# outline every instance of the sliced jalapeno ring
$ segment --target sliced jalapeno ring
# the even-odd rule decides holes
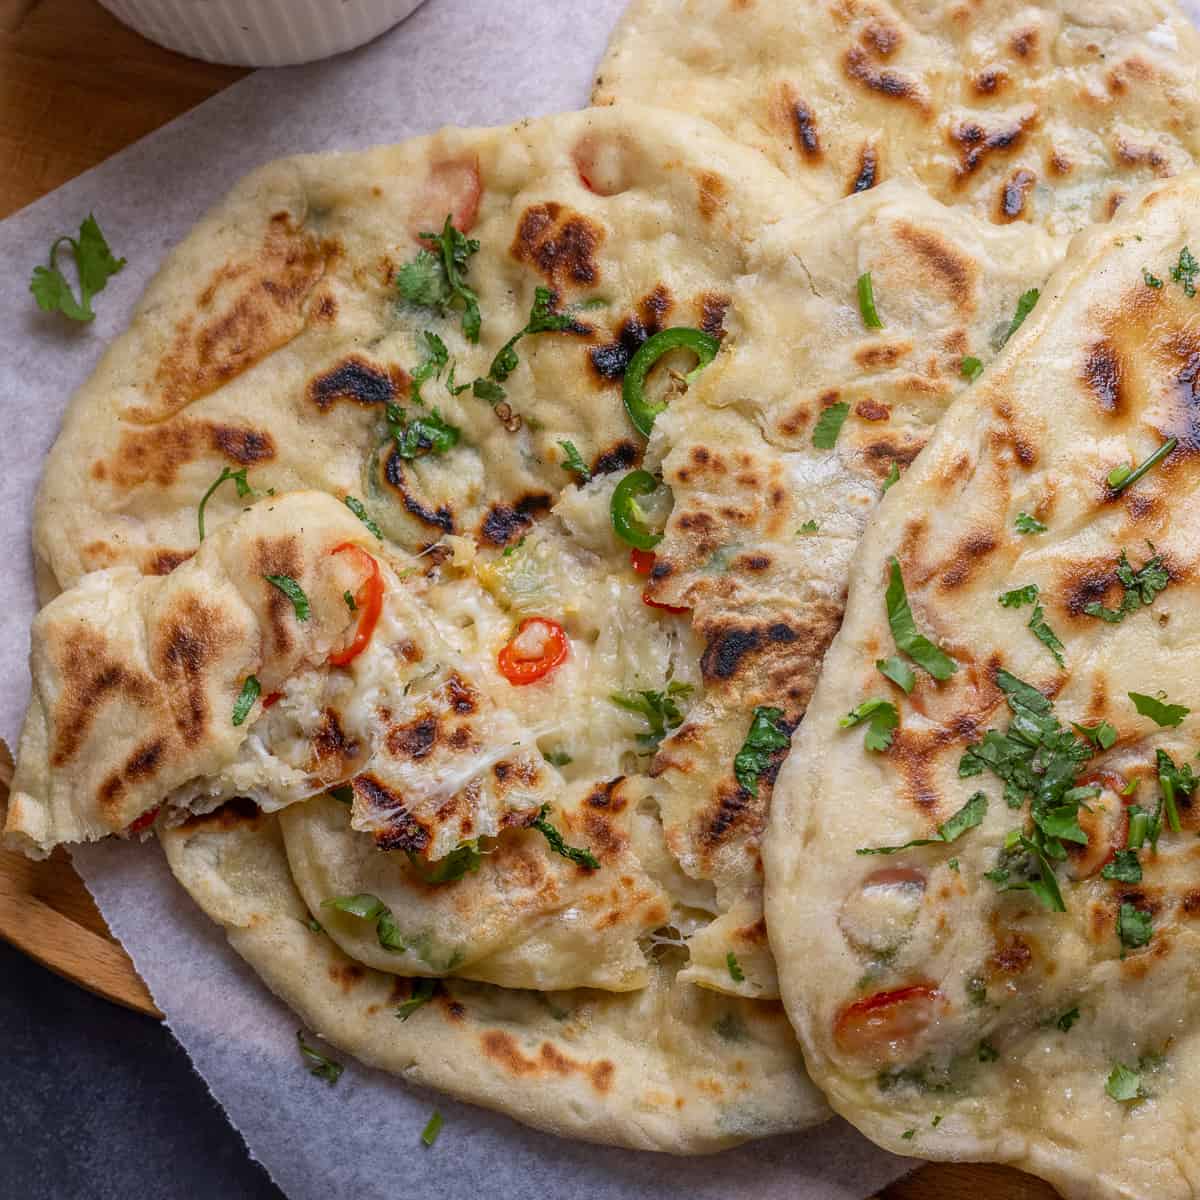
[[[702,369],[712,362],[721,346],[718,339],[698,329],[683,326],[668,328],[653,335],[638,349],[631,359],[625,373],[623,385],[623,399],[628,414],[635,428],[648,438],[657,415],[668,407],[665,403],[654,405],[646,400],[644,392],[646,378],[657,361],[670,351],[681,348],[692,351],[697,356],[697,365],[684,378],[689,385]]]
[[[611,519],[614,530],[621,539],[640,550],[650,550],[660,542],[664,534],[650,530],[646,523],[645,514],[637,502],[637,497],[651,494],[659,487],[658,482],[650,472],[639,469],[629,473],[618,483],[613,492],[610,509]]]

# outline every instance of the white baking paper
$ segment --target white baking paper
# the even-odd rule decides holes
[[[624,0],[592,0],[587,5],[508,0],[431,0],[403,25],[361,51],[323,63],[254,75],[0,225],[0,258],[6,265],[0,299],[0,394],[7,417],[0,443],[0,552],[9,569],[0,577],[0,607],[9,621],[0,652],[6,686],[0,694],[0,733],[14,746],[28,694],[28,627],[35,608],[29,530],[35,484],[69,396],[90,372],[107,341],[127,323],[133,303],[166,251],[244,172],[274,156],[398,140],[446,124],[498,124],[586,104],[593,71]],[[447,1200],[488,1195],[616,1200],[652,1196],[668,1200],[808,1200],[863,1197],[914,1164],[880,1152],[839,1120],[799,1137],[773,1139],[710,1158],[683,1160],[572,1143],[530,1131],[504,1118],[414,1091],[394,1078],[351,1064],[335,1089],[306,1074],[295,1044],[296,1018],[272,997],[171,879],[157,846],[118,842],[83,848],[74,859],[115,934],[122,940],[175,1033],[255,1156],[293,1200],[436,1195]],[[94,210],[115,251],[129,261],[96,302],[97,321],[83,328],[37,310],[25,285],[57,234],[72,232]],[[448,1121],[436,1148],[424,1150],[417,1139],[435,1102]]]

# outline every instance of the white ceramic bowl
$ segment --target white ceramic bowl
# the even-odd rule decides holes
[[[280,66],[318,60],[357,47],[392,27],[418,7],[422,0],[99,0],[118,19],[152,41],[177,52],[216,63],[257,67]]]

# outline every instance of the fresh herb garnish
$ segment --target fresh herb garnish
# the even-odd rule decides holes
[[[641,715],[646,719],[650,731],[637,735],[638,744],[647,747],[656,747],[670,729],[677,728],[684,720],[677,701],[687,698],[693,690],[691,685],[672,681],[664,691],[645,690],[631,693],[614,693],[609,696],[611,702],[624,710]]]
[[[592,472],[583,459],[574,443],[569,440],[560,440],[558,444],[564,452],[564,458],[561,465],[564,470],[575,475],[581,484],[585,484],[591,480]]]
[[[254,495],[254,489],[247,483],[247,467],[234,471],[225,467],[204,494],[199,504],[197,517],[198,523],[199,541],[203,541],[205,537],[205,511],[208,501],[221,484],[228,480],[232,480],[235,484],[238,498],[246,498]]]
[[[778,751],[787,749],[790,744],[791,732],[782,724],[784,715],[781,709],[765,706],[758,706],[754,709],[749,730],[741,748],[734,759],[734,773],[739,785],[757,799],[759,779],[768,771]]]
[[[421,1135],[421,1143],[428,1148],[434,1145],[445,1122],[439,1111],[435,1109],[429,1119]]]
[[[865,721],[869,724],[865,736],[865,747],[869,752],[885,752],[892,744],[894,731],[899,724],[899,715],[895,705],[889,701],[877,698],[872,698],[861,703],[839,720],[839,727],[844,728],[851,728]]]
[[[417,978],[410,981],[411,990],[410,998],[402,1003],[397,1009],[395,1014],[396,1018],[402,1021],[406,1021],[420,1008],[432,999],[436,991],[437,981],[431,978]]]
[[[249,675],[243,685],[232,712],[232,723],[235,727],[240,726],[244,723],[260,694],[261,688],[258,679],[253,675]]]
[[[1142,271],[1144,283],[1150,288],[1161,289],[1163,285],[1162,280],[1154,275],[1147,269],[1143,267]]]
[[[890,578],[886,593],[886,604],[890,628],[897,648],[914,660],[917,664],[939,681],[947,680],[958,670],[958,663],[917,630],[907,596],[898,560],[893,557],[890,561]]]
[[[1116,851],[1113,859],[1104,865],[1100,873],[1102,878],[1127,883],[1137,883],[1141,882],[1143,875],[1138,854],[1136,850],[1125,848]]]
[[[876,667],[883,675],[902,689],[907,694],[911,693],[915,685],[916,680],[915,673],[905,661],[897,656],[893,656],[886,659],[876,660]]]
[[[1173,832],[1180,832],[1181,828],[1176,799],[1181,795],[1190,798],[1200,781],[1193,772],[1190,764],[1176,765],[1168,753],[1161,749],[1156,752],[1156,764],[1164,808],[1169,826]]]
[[[348,589],[343,594],[343,598],[346,605],[350,612],[355,612],[357,608],[357,604],[353,595]]]
[[[561,750],[555,750],[548,752],[543,752],[542,756],[546,762],[556,767],[563,767],[572,763],[573,759],[571,755],[565,751]]]
[[[995,348],[998,350],[1003,348],[1024,322],[1037,303],[1041,292],[1036,288],[1030,288],[1019,297],[1013,318],[1006,330],[1000,338]]]
[[[1105,1090],[1109,1097],[1118,1102],[1132,1102],[1142,1098],[1141,1078],[1140,1074],[1118,1062],[1113,1067],[1105,1082]]]
[[[898,463],[893,460],[890,466],[889,471],[883,482],[881,489],[881,495],[887,492],[900,478],[900,472]]]
[[[734,952],[729,950],[726,957],[727,968],[730,976],[734,982],[740,983],[745,981],[745,975]]]
[[[1116,609],[1110,609],[1098,602],[1089,603],[1083,610],[1086,615],[1092,616],[1111,624],[1121,623],[1126,616],[1144,606],[1151,606],[1155,599],[1170,583],[1170,575],[1163,563],[1162,556],[1155,552],[1153,545],[1148,543],[1153,556],[1138,570],[1134,571],[1123,549],[1116,568],[1116,576],[1124,591],[1120,606]]]
[[[994,883],[1000,891],[1019,890],[1030,890],[1043,906],[1050,911],[1066,912],[1066,908],[1054,871],[1040,844],[1017,830],[1013,830],[1007,836],[996,868],[985,873],[985,877]]]
[[[1186,245],[1181,250],[1176,265],[1172,267],[1170,272],[1172,280],[1180,284],[1185,294],[1190,298],[1196,295],[1195,277],[1200,271],[1200,265],[1190,252]]]
[[[285,595],[292,603],[297,621],[307,621],[310,615],[310,606],[307,596],[296,580],[287,575],[264,575],[265,580]]]
[[[972,356],[966,356],[961,360],[960,369],[961,375],[970,382],[974,382],[982,373],[984,369],[983,363],[979,358]]]
[[[48,265],[34,267],[29,287],[40,309],[46,312],[57,311],[75,321],[88,322],[94,319],[95,313],[91,305],[91,298],[105,288],[108,279],[126,266],[126,259],[114,257],[93,215],[89,215],[81,224],[78,239],[63,234],[53,242],[48,257]],[[76,299],[69,283],[56,264],[57,249],[65,243],[69,246],[76,262],[81,296]]]
[[[818,532],[819,526],[817,520],[811,519],[804,522],[796,531],[797,535],[804,535]]]
[[[980,825],[987,811],[987,799],[985,794],[981,791],[971,796],[961,808],[944,822],[938,826],[934,837],[914,840],[902,845],[872,848],[860,848],[855,851],[857,855],[892,854],[910,848],[939,844],[947,844],[953,842],[970,829]]]
[[[1170,728],[1177,727],[1190,712],[1188,707],[1167,702],[1162,698],[1129,691],[1128,695],[1138,713],[1153,720],[1159,727]]]
[[[442,317],[456,305],[461,305],[463,333],[469,342],[478,343],[481,321],[477,295],[464,281],[470,257],[479,250],[480,242],[467,238],[454,227],[452,217],[448,213],[441,233],[423,232],[418,236],[432,248],[422,248],[412,261],[400,267],[396,279],[396,286],[403,299],[418,306],[433,309]]]
[[[343,1064],[323,1055],[305,1042],[303,1030],[298,1030],[296,1035],[300,1051],[309,1071],[312,1075],[325,1081],[332,1086],[337,1083],[344,1070]]]
[[[570,329],[574,324],[574,319],[570,314],[554,311],[555,293],[549,288],[538,286],[535,290],[535,296],[526,325],[509,339],[494,357],[486,378],[477,378],[472,385],[475,396],[495,405],[506,398],[506,391],[502,385],[517,367],[520,361],[515,349],[517,343],[527,335],[545,332],[559,332]]]
[[[1029,604],[1035,606],[1027,626],[1037,639],[1046,646],[1059,666],[1065,665],[1063,654],[1063,644],[1045,620],[1043,607],[1038,603],[1039,589],[1035,583],[999,595],[999,602],[1003,607],[1016,608]]]
[[[1126,949],[1135,949],[1146,945],[1153,937],[1153,914],[1137,909],[1134,904],[1126,901],[1121,903],[1117,919],[1117,933],[1122,946],[1122,958]]]
[[[428,414],[422,414],[409,421],[405,410],[389,404],[386,409],[388,428],[401,458],[411,461],[428,453],[443,455],[450,451],[460,440],[461,430],[445,421],[436,407]]]
[[[871,329],[883,329],[883,324],[878,314],[874,297],[871,271],[860,274],[857,280],[857,292],[860,311],[864,325]]]
[[[383,535],[380,529],[368,514],[362,502],[352,496],[348,495],[344,497],[344,502],[350,510],[363,524],[371,534],[382,541]]]
[[[1072,1027],[1080,1018],[1080,1011],[1077,1006],[1059,1016],[1055,1022],[1056,1027],[1062,1032],[1069,1032]]]
[[[912,1140],[915,1136],[917,1132],[915,1128],[908,1128],[901,1135],[902,1139],[907,1140]]]
[[[406,948],[390,909],[375,895],[368,893],[357,894],[329,898],[322,902],[322,907],[328,907],[362,920],[375,921],[377,939],[382,948],[401,954]]]
[[[1107,484],[1116,496],[1139,480],[1168,456],[1177,447],[1178,439],[1172,436],[1136,468],[1123,464],[1113,469],[1107,476]]]
[[[552,851],[583,867],[594,870],[600,868],[600,863],[591,852],[586,849],[574,847],[567,845],[558,829],[545,818],[550,809],[549,803],[542,805],[536,818],[530,823],[530,827],[541,832],[549,844]]]
[[[812,437],[812,445],[819,449],[832,449],[836,444],[842,427],[849,413],[850,407],[849,402],[838,402],[823,409],[815,426]]]
[[[431,866],[427,866],[414,855],[410,855],[410,861],[420,874],[426,884],[437,885],[455,882],[469,873],[476,873],[480,868],[484,852],[479,849],[478,838],[462,843]]]
[[[324,933],[324,928],[316,918],[310,916],[306,923],[309,930],[316,934],[320,934]]]
[[[1046,531],[1047,526],[1031,515],[1022,511],[1017,514],[1014,523],[1015,528],[1018,533],[1025,535],[1038,534]]]
[[[1107,750],[1115,743],[1117,736],[1117,730],[1105,720],[1090,726],[1072,722],[1072,727],[1081,735],[1103,750]]]
[[[436,334],[430,331],[423,331],[425,357],[412,375],[410,390],[411,403],[424,405],[420,387],[430,378],[437,378],[448,361],[448,351],[442,339]]]

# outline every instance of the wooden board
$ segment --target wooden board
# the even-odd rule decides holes
[[[0,0],[0,218],[12,213],[242,77],[245,71],[196,62],[157,48],[120,25],[93,0]],[[121,946],[112,936],[66,855],[60,852],[40,864],[0,850],[0,935],[51,969],[91,991],[156,1018],[161,1015]],[[937,1163],[923,1168],[882,1192],[880,1200],[1054,1200],[1054,1191],[1038,1181],[1006,1168]]]

